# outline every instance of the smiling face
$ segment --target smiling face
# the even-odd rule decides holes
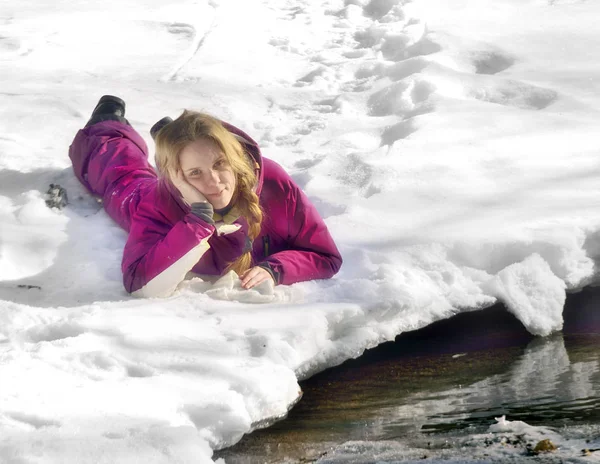
[[[198,139],[185,146],[179,155],[180,167],[187,181],[206,197],[216,210],[225,208],[230,202],[234,194],[236,186],[236,176],[220,148],[216,143],[209,139]]]

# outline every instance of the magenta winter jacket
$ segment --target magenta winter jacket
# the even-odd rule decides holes
[[[242,143],[247,153],[255,159],[259,166],[257,193],[263,210],[263,221],[260,235],[251,244],[247,237],[247,224],[243,218],[217,221],[214,225],[207,223],[192,213],[172,186],[157,178],[154,169],[149,165],[146,144],[136,131],[129,126],[115,121],[103,121],[78,132],[69,150],[75,173],[79,179],[92,193],[101,197],[108,214],[130,233],[123,254],[122,269],[126,291],[142,296],[166,296],[172,293],[188,272],[206,275],[221,275],[226,266],[242,254],[247,247],[251,247],[254,265],[263,265],[271,270],[277,284],[290,284],[306,280],[331,278],[342,265],[342,258],[321,217],[303,192],[278,164],[261,156],[258,145],[245,133],[230,125],[224,124]]]

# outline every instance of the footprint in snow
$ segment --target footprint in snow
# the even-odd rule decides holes
[[[503,71],[509,68],[514,64],[515,60],[514,58],[500,51],[488,50],[482,50],[482,51],[471,52],[471,61],[477,74],[483,74],[492,75]]]
[[[420,72],[426,68],[430,63],[427,59],[420,57],[414,57],[396,63],[386,68],[377,70],[380,74],[388,77],[394,81],[398,81]]]
[[[406,117],[421,105],[426,104],[429,97],[436,89],[433,84],[425,80],[416,80],[412,81],[402,81],[396,82],[371,95],[368,100],[369,114],[372,116],[381,116],[398,115]],[[426,108],[430,108],[429,104]]]
[[[319,157],[303,159],[299,160],[294,163],[294,167],[300,169],[308,169],[313,167],[317,165],[322,162],[324,158],[323,156],[319,156]]]
[[[36,415],[20,412],[11,412],[6,414],[6,417],[20,423],[25,424],[35,429],[39,429],[49,427],[59,427],[63,424],[55,420],[46,419]]]
[[[250,356],[255,357],[261,357],[266,353],[268,345],[268,339],[266,336],[257,334],[247,334],[246,338],[248,345]]]
[[[26,332],[26,336],[27,340],[33,343],[46,342],[52,342],[74,337],[78,337],[86,332],[84,328],[75,323],[69,322],[57,322],[55,323],[49,323],[33,327]]]
[[[399,0],[371,0],[363,9],[363,15],[375,21],[381,21],[390,22],[404,19],[404,14],[401,6],[406,2]]]
[[[25,56],[31,53],[32,49],[26,45],[23,41],[16,37],[12,37],[0,36],[0,61],[9,60],[16,58]]]
[[[366,198],[380,192],[380,189],[371,182],[373,177],[373,169],[371,165],[364,161],[359,153],[351,153],[344,158],[344,162],[336,170],[337,174],[337,178],[345,186],[351,187],[352,191],[356,192]]]
[[[328,68],[323,66],[319,66],[319,67],[310,72],[299,79],[298,79],[294,85],[296,87],[302,87],[310,85],[314,83],[319,79],[331,80],[329,76],[327,76],[328,72]]]
[[[400,122],[396,124],[389,126],[383,130],[381,137],[381,146],[392,146],[396,142],[403,139],[407,138],[412,133],[416,132],[417,128],[413,119],[408,119]]]
[[[344,104],[344,99],[339,96],[337,96],[318,101],[314,104],[314,108],[317,112],[326,114],[327,113],[340,113]]]
[[[406,48],[404,55],[401,59],[406,59],[419,56],[430,55],[441,51],[442,47],[430,37],[426,36],[417,42],[413,44]]]
[[[370,49],[378,46],[384,39],[387,33],[387,29],[380,26],[372,25],[365,29],[357,31],[354,35],[354,39],[357,43],[357,49]]]
[[[196,33],[196,30],[191,24],[175,22],[176,23],[167,23],[166,26],[168,32],[175,35],[181,35],[186,39],[190,40],[194,38]]]
[[[547,107],[556,101],[558,97],[558,93],[554,90],[538,87],[518,81],[506,80],[482,87],[471,89],[468,95],[478,100],[503,105],[532,110],[540,110]]]

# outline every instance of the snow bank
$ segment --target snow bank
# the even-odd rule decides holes
[[[45,5],[32,0],[1,3],[0,17],[0,310],[0,456],[12,462],[187,462],[210,461],[211,450],[231,445],[244,434],[284,416],[300,395],[297,380],[362,353],[367,348],[460,312],[504,302],[532,333],[544,335],[560,329],[565,292],[593,283],[600,246],[597,109],[599,102],[597,31],[598,6],[589,2],[466,0],[459,5],[436,0],[331,0],[316,3],[216,0],[165,2],[129,0],[114,6],[98,0],[79,5]],[[208,111],[243,128],[260,142],[265,154],[283,165],[314,201],[345,256],[342,270],[333,280],[243,292],[230,275],[216,284],[195,280],[184,283],[173,297],[162,300],[134,300],[122,290],[120,262],[125,235],[73,178],[66,153],[73,136],[86,121],[98,98],[108,92],[127,100],[127,117],[153,148],[147,129],[159,119],[187,107]],[[52,182],[67,188],[71,204],[62,211],[45,209],[44,193]]]

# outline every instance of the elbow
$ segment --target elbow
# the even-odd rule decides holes
[[[132,295],[136,292],[136,288],[134,284],[134,278],[133,273],[126,271],[124,271],[123,276],[123,285],[125,290],[128,294]]]
[[[333,274],[333,275],[337,274],[341,267],[343,263],[343,259],[342,259],[341,255],[338,255],[334,257],[332,266]]]
[[[130,293],[133,296],[139,298],[165,298],[171,296],[174,292],[176,287],[169,289],[161,289],[153,288],[149,286],[145,286],[140,289]]]
[[[136,298],[164,298],[172,295],[177,287],[180,281],[175,282],[169,279],[169,280],[162,278],[162,276],[157,276],[157,277],[144,284],[135,284],[135,279],[124,277],[124,286],[127,293]]]
[[[200,259],[209,248],[207,240],[203,240],[200,244],[193,248],[165,269],[158,273],[154,272],[149,275],[145,272],[145,268],[138,263],[134,266],[126,268],[124,280],[125,289],[133,296],[143,298],[164,298],[170,296],[174,293],[178,286],[185,278],[187,274]]]
[[[321,255],[323,259],[320,261],[319,265],[314,268],[314,271],[307,280],[320,279],[329,279],[336,275],[340,269],[343,261],[339,254],[333,254],[329,255]]]
[[[184,276],[173,273],[173,269],[169,269],[149,280],[140,278],[136,278],[135,273],[128,273],[124,275],[124,285],[125,289],[131,296],[139,298],[163,298],[171,296],[175,291],[180,282],[184,280]]]
[[[329,260],[331,275],[328,277],[332,277],[338,273],[342,265],[343,261],[342,256],[338,254],[336,255],[332,255]]]
[[[173,293],[174,289],[168,289],[161,285],[156,285],[156,282],[151,281],[144,285],[134,285],[134,279],[124,277],[124,287],[126,292],[130,295],[137,298],[161,298],[170,296]]]

